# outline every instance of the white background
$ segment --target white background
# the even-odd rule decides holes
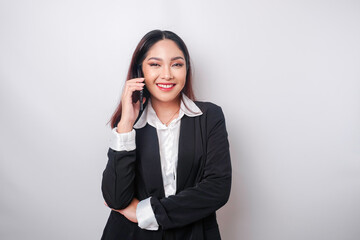
[[[100,188],[102,173],[106,163],[110,128],[106,124],[117,105],[133,50],[143,35],[153,29],[171,30],[181,36],[188,45],[194,67],[195,92],[200,100],[211,101],[221,106],[225,114],[231,147],[233,170],[233,183],[230,201],[217,213],[223,239],[262,240],[358,240],[360,232],[360,2],[355,0],[326,0],[187,1],[155,1],[66,0],[59,1],[37,0],[0,0],[0,239],[99,239],[110,211],[104,206]]]

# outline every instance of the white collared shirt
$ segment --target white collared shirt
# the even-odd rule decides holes
[[[135,129],[140,129],[146,125],[147,123],[156,129],[159,143],[160,158],[165,197],[176,194],[176,190],[178,153],[179,139],[181,118],[185,115],[192,117],[202,115],[201,110],[197,107],[195,103],[184,94],[183,93],[178,117],[170,122],[168,126],[162,123],[157,116],[155,111],[152,106],[150,99],[142,115],[134,126]],[[158,230],[158,224],[154,215],[150,202],[150,197],[139,202],[136,212],[139,227],[148,230]],[[116,151],[130,151],[136,149],[135,138],[135,132],[134,128],[130,133],[117,133],[116,128],[112,130],[113,133],[109,147]]]

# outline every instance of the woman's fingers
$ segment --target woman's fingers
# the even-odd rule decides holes
[[[124,89],[123,96],[125,99],[130,97],[134,91],[139,91],[144,89],[145,84],[141,82],[134,82],[130,80],[128,81],[127,81],[125,86]]]
[[[132,78],[134,79],[130,79],[126,81],[126,83],[137,82],[142,82],[146,79],[144,78]]]
[[[138,87],[146,85],[144,83],[144,78],[138,78],[136,79],[132,79],[125,82],[125,89],[127,89],[131,87],[137,86]]]
[[[124,89],[129,89],[131,87],[143,87],[145,85],[144,82],[145,79],[143,78],[134,78],[136,79],[131,79],[125,82],[125,85]]]
[[[137,223],[136,210],[137,206],[139,202],[139,200],[135,198],[132,201],[126,208],[118,210],[111,208],[110,209],[119,213],[123,215],[129,220],[135,223]],[[103,203],[107,206],[106,202]]]
[[[142,90],[145,84],[141,83],[134,83],[136,84],[132,84],[126,85],[124,90],[125,92],[126,93],[130,91],[131,93],[136,90]]]
[[[121,102],[122,100],[122,115],[119,123],[118,124],[118,132],[130,132],[136,119],[139,113],[140,105],[138,100],[135,104],[133,101],[133,93],[136,91],[140,91],[144,89],[145,83],[144,84],[145,79],[143,78],[134,78],[136,79],[131,79],[125,82]]]
[[[143,86],[128,86],[123,94],[124,94],[124,97],[125,99],[131,97],[133,93],[133,92],[138,91],[139,91],[143,90]]]
[[[122,210],[116,210],[112,208],[109,208],[112,210],[120,213],[122,214],[125,212]],[[104,204],[104,205],[108,207],[109,207],[105,201]]]

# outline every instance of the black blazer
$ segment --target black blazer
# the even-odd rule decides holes
[[[156,129],[149,125],[136,130],[136,149],[132,151],[120,151],[108,150],[108,162],[103,174],[102,187],[103,197],[110,208],[117,209],[122,209],[128,206],[134,197],[142,200],[151,196],[151,205],[160,229],[156,231],[143,230],[116,211],[111,212],[102,236],[102,240],[161,240],[164,234],[178,240],[216,240],[221,239],[216,218],[215,211],[224,205],[229,198],[231,183],[231,168],[228,139],[223,112],[220,107],[208,102],[194,102],[204,114],[196,117],[183,116],[181,120],[177,174],[177,194],[165,198],[161,169],[158,140]]]

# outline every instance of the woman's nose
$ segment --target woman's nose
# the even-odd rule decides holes
[[[163,71],[162,72],[162,78],[166,80],[168,80],[172,79],[172,76],[170,67],[164,67]]]

